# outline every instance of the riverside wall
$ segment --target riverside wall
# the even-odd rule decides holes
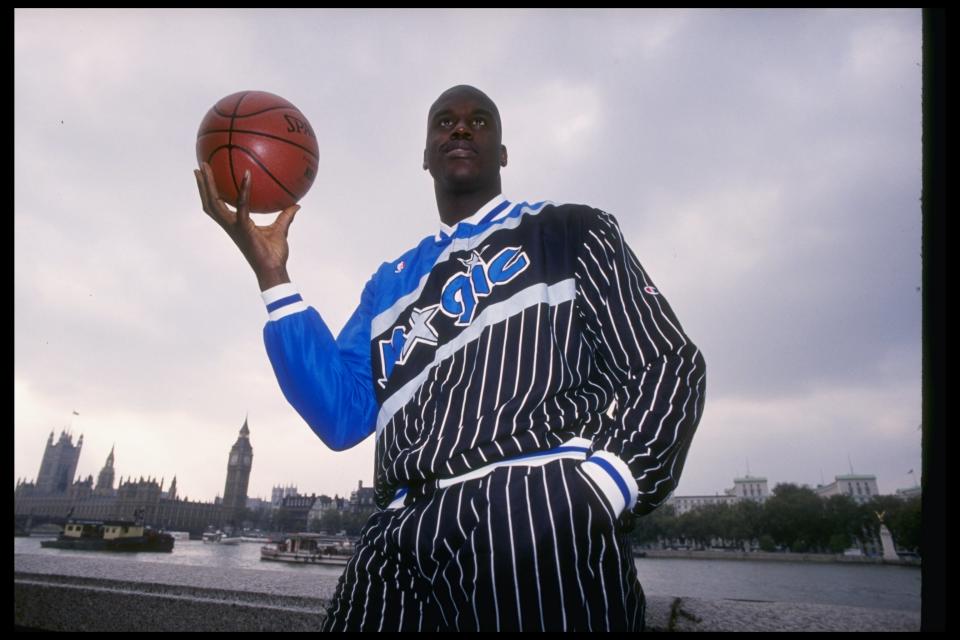
[[[60,557],[54,565],[43,556],[15,555],[14,588],[14,623],[17,628],[62,631],[316,631],[324,620],[326,606],[335,589],[337,577],[305,572],[283,572],[176,565],[142,562],[130,568],[128,576],[112,573],[110,578],[91,577],[97,565],[94,560]],[[920,629],[920,612],[827,605],[647,596],[646,628],[652,631],[916,631]]]

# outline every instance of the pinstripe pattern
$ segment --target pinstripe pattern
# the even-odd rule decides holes
[[[475,631],[519,630],[542,631],[639,631],[643,629],[645,598],[636,576],[630,548],[612,512],[573,459],[563,459],[537,467],[501,467],[486,476],[441,489],[405,508],[376,512],[364,528],[357,551],[341,577],[322,630]]]
[[[526,211],[510,229],[535,242],[522,245],[532,264],[514,295],[482,308],[469,327],[439,347],[403,386],[383,392],[378,431],[375,483],[381,507],[390,502],[397,489],[463,474],[497,460],[555,447],[573,435],[593,440],[593,451],[610,453],[590,470],[595,480],[605,473],[615,482],[604,489],[608,502],[642,516],[661,504],[675,487],[704,404],[705,366],[701,353],[685,335],[670,308],[623,239],[615,219],[605,212],[574,206],[557,208],[549,204],[538,211]],[[502,244],[518,242],[515,234],[497,244],[497,235],[488,229],[480,238],[468,238],[457,258],[484,245],[492,255]],[[557,228],[571,244],[549,247],[540,239]],[[409,304],[425,307],[439,294],[421,284],[421,296]],[[611,418],[605,413],[613,402],[616,408]],[[619,470],[606,461],[619,462]]]
[[[631,517],[654,511],[675,489],[705,403],[705,361],[623,238],[614,216],[582,205],[519,204],[478,225],[465,224],[423,243],[397,263],[385,263],[364,290],[360,306],[335,343],[315,311],[286,313],[289,306],[302,305],[291,285],[266,292],[264,300],[283,318],[265,327],[265,342],[283,392],[325,442],[348,447],[377,431],[374,482],[379,510],[369,520],[333,599],[324,629],[415,630],[637,630],[643,628],[644,600],[624,533]],[[519,457],[555,449],[575,438],[583,439],[586,459],[562,459],[536,466]]]
[[[695,429],[704,410],[705,362],[697,347],[687,339],[662,295],[650,295],[645,292],[653,283],[626,244],[614,218],[602,211],[584,238],[585,255],[578,257],[578,290],[582,295],[584,325],[606,375],[622,383],[616,390],[617,415],[613,419],[604,416],[604,425],[595,441],[595,450],[606,450],[627,463],[639,488],[635,513],[644,515],[665,501],[676,485]]]

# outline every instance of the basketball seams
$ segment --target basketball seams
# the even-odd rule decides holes
[[[225,149],[231,149],[232,145],[225,144],[217,147],[211,150],[206,160],[207,163],[212,165],[212,160],[214,155],[219,151]]]
[[[235,174],[235,169],[233,160],[232,145],[232,141],[234,125],[234,121],[241,104],[248,94],[249,96],[249,92],[245,92],[240,97],[235,105],[233,114],[230,121],[230,129],[228,143],[231,147],[228,152],[228,156],[230,165],[230,176],[233,181],[235,190],[238,195],[238,201],[240,196],[240,187]]]
[[[229,132],[232,138],[233,133],[264,137],[284,142],[297,147],[308,153],[319,162],[319,157],[317,153],[306,147],[290,140],[277,136],[257,131],[252,131],[240,129],[232,129],[221,129],[211,130],[198,134],[198,138],[208,135],[219,133],[224,133]]]
[[[285,137],[295,128],[298,133],[304,131],[299,121],[305,122],[309,136],[309,124],[304,114],[294,105],[273,94],[255,91],[244,91],[219,101],[212,106],[197,135],[198,157],[207,156],[207,161],[225,182],[225,192],[232,186],[239,200],[244,168],[249,169],[253,175],[263,174],[270,179],[258,192],[255,213],[272,211],[288,198],[295,202],[299,199],[293,190],[306,191],[311,186],[303,180],[309,177],[311,184],[319,162],[317,143],[313,135],[295,141]],[[260,158],[258,150],[279,154],[276,159],[287,158],[294,164],[273,166],[274,158],[270,156]],[[289,171],[299,165],[304,175]],[[284,127],[281,118],[286,118],[288,126]],[[298,153],[304,155],[298,160],[293,160]],[[251,113],[243,113],[244,108],[251,109]],[[244,154],[246,161],[234,152]],[[270,181],[277,186],[270,188]],[[227,158],[220,153],[225,150]],[[284,145],[275,145],[280,140]],[[230,176],[221,175],[227,171]]]
[[[279,109],[289,109],[296,112],[306,119],[306,117],[295,107],[291,105],[279,105],[271,107],[250,114],[234,115],[221,112],[215,105],[213,108],[216,114],[225,117],[236,119],[247,118],[262,114],[271,111]]]
[[[256,154],[251,150],[240,145],[229,144],[223,144],[211,150],[206,162],[211,163],[216,153],[226,149],[229,157],[234,149],[244,153],[250,157],[252,161],[256,163],[264,173],[272,179],[275,184],[296,201],[298,198],[280,181],[269,171]]]
[[[247,154],[253,162],[257,164],[263,172],[267,175],[296,202],[299,198],[272,174],[253,151],[242,146],[234,145],[231,150],[235,149],[243,152]]]

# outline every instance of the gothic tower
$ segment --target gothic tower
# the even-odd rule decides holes
[[[249,439],[249,430],[246,418],[238,438],[232,448],[229,456],[227,474],[222,505],[222,519],[224,527],[230,526],[236,529],[241,526],[244,510],[246,506],[247,493],[252,463],[253,452]]]
[[[100,472],[98,478],[96,486],[96,492],[101,495],[105,494],[107,495],[112,494],[114,481],[114,446],[111,451],[106,461],[105,465]]]
[[[57,444],[53,444],[54,432],[50,434],[42,460],[37,482],[37,491],[42,494],[64,494],[73,482],[83,442],[82,434],[77,444],[73,444],[72,437],[63,430]]]

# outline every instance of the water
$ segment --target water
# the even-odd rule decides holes
[[[921,572],[917,567],[720,560],[656,559],[636,559],[639,578],[646,595],[804,603],[829,604],[920,612]],[[155,563],[294,573],[298,579],[330,576],[335,580],[342,572],[342,567],[268,562],[260,560],[260,544],[221,545],[177,539],[173,553],[123,553],[89,552],[41,548],[41,538],[14,538],[14,554],[37,554],[54,558],[58,555],[133,563]]]
[[[921,612],[921,570],[917,567],[877,565],[829,564],[757,561],[675,559],[636,559],[638,577],[646,594],[683,597],[825,604]]]
[[[14,553],[67,556],[88,559],[101,557],[116,561],[155,563],[257,570],[319,573],[339,577],[344,567],[318,565],[305,565],[260,560],[260,549],[267,543],[242,543],[235,545],[225,545],[178,539],[171,553],[97,552],[41,548],[40,541],[51,538],[15,538]]]

